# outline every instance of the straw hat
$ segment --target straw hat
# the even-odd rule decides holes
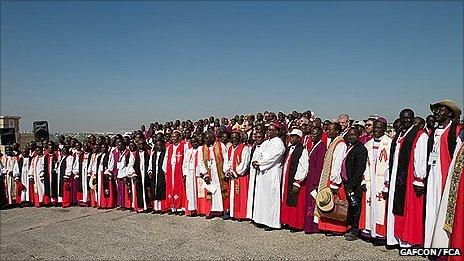
[[[91,176],[90,180],[89,181],[89,186],[92,190],[96,190],[96,176]]]
[[[333,196],[331,192],[330,188],[325,188],[323,189],[317,193],[316,198],[316,204],[319,210],[320,210],[324,212],[329,212],[333,210],[334,206]]]
[[[448,99],[447,99],[434,103],[430,103],[430,109],[432,112],[439,107],[446,107],[450,109],[453,113],[453,117],[455,118],[459,118],[461,114],[461,110],[457,104],[452,101]]]

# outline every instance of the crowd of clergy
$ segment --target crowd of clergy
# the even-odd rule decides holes
[[[363,237],[375,244],[405,247],[454,247],[464,250],[464,133],[460,107],[448,99],[430,104],[430,115],[425,118],[416,117],[412,109],[403,109],[387,133],[387,119],[375,114],[363,120],[354,121],[345,113],[334,119],[323,121],[310,111],[300,112],[294,111],[290,114],[267,112],[218,119],[212,116],[195,122],[190,120],[151,124],[134,132],[109,136],[88,135],[84,141],[62,136],[56,141],[31,142],[22,150],[17,143],[7,147],[1,158],[0,204],[2,208],[33,206],[38,207],[65,207],[77,206],[160,214],[195,216],[229,219],[241,222],[247,221],[267,231],[284,228],[293,232],[324,233],[329,236],[343,235],[348,242]]]

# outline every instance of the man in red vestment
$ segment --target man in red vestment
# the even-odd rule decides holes
[[[74,158],[70,153],[69,148],[66,144],[61,151],[62,155],[60,157],[58,169],[59,173],[58,174],[58,202],[62,203],[62,207],[66,208],[71,206],[71,182],[73,178],[72,171]]]
[[[181,213],[185,208],[185,189],[183,179],[183,160],[186,150],[185,144],[181,142],[180,131],[175,130],[172,135],[171,139],[172,143],[167,146],[165,157],[163,164],[163,170],[166,174],[166,192],[168,207],[171,209],[171,213],[181,214]]]
[[[44,188],[43,204],[47,206],[51,204],[58,206],[58,174],[57,170],[58,168],[58,155],[55,150],[55,145],[53,142],[49,142],[49,146],[45,154],[44,161],[44,184],[45,190]]]
[[[228,158],[223,167],[225,175],[230,179],[230,215],[232,219],[242,220],[246,219],[249,176],[248,168],[250,161],[250,150],[245,144],[241,143],[241,132],[237,131],[233,131],[231,135],[231,145],[228,150]]]
[[[105,143],[101,146],[103,154],[99,162],[100,164],[97,175],[98,175],[98,182],[99,186],[98,191],[99,195],[98,198],[99,204],[99,208],[108,209],[115,207],[116,200],[115,195],[116,197],[116,189],[112,172],[115,163],[113,153],[108,151],[108,145]]]
[[[290,226],[292,233],[303,229],[305,216],[304,213],[306,201],[306,188],[305,179],[307,175],[309,163],[308,151],[301,142],[303,134],[301,130],[295,128],[289,133],[290,139],[290,146],[287,147],[284,160],[282,190],[281,217],[281,224]]]
[[[388,195],[387,220],[387,245],[399,245],[402,247],[409,247],[415,245],[422,245],[424,241],[424,198],[425,190],[424,179],[426,175],[427,147],[427,134],[422,130],[413,125],[414,113],[411,109],[405,109],[400,112],[401,128],[392,142],[391,148],[389,184]]]
[[[311,130],[311,140],[315,143],[311,150],[308,154],[309,160],[309,165],[308,176],[305,183],[306,187],[306,205],[304,213],[305,220],[304,227],[305,233],[315,233],[319,232],[317,224],[314,221],[315,218],[316,204],[315,198],[323,166],[324,161],[324,157],[327,149],[327,145],[321,140],[323,131],[321,127],[316,127]]]
[[[340,123],[330,123],[327,130],[328,138],[331,138],[324,158],[324,162],[318,187],[318,192],[322,192],[324,188],[330,187],[333,197],[337,197],[342,200],[346,200],[345,186],[342,182],[341,173],[342,164],[346,151],[347,146],[344,140],[340,135],[342,128]],[[325,232],[326,235],[337,235],[344,234],[348,229],[346,221],[343,221],[331,219],[318,215],[318,229]]]

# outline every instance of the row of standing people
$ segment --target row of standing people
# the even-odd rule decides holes
[[[456,237],[462,227],[462,188],[459,171],[452,168],[462,162],[462,142],[459,138],[461,127],[456,120],[462,111],[453,103],[443,101],[431,105],[437,127],[427,133],[411,124],[415,114],[409,108],[400,112],[401,126],[393,139],[385,134],[386,120],[380,118],[373,122],[374,130],[370,139],[360,140],[358,128],[332,122],[325,131],[319,126],[307,128],[305,118],[292,128],[284,140],[278,137],[281,124],[276,121],[269,123],[265,130],[257,128],[253,133],[254,145],[245,145],[242,132],[232,131],[230,142],[222,142],[211,132],[199,133],[184,141],[178,131],[174,132],[170,143],[165,143],[161,135],[154,139],[153,145],[149,150],[142,133],[129,143],[120,136],[112,148],[106,143],[87,142],[82,149],[79,144],[74,148],[63,147],[59,153],[50,145],[45,152],[40,147],[31,152],[26,150],[7,161],[6,168],[6,194],[10,205],[15,194],[17,202],[33,202],[37,206],[56,204],[66,207],[74,204],[87,205],[100,208],[125,208],[140,212],[183,213],[190,216],[201,215],[211,218],[218,216],[240,220],[250,219],[258,226],[264,226],[266,230],[278,229],[283,225],[295,231],[304,230],[309,233],[345,234],[347,240],[355,240],[361,232],[374,239],[386,239],[386,244],[405,247],[418,245],[443,247],[463,244]],[[337,198],[349,202],[347,221],[330,219],[325,213],[333,210]]]

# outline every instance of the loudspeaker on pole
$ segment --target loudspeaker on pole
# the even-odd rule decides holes
[[[35,141],[40,142],[45,140],[49,140],[49,135],[48,122],[46,121],[35,121],[34,123],[33,121],[33,126]]]
[[[0,141],[1,145],[12,145],[15,141],[16,143],[15,130],[14,128],[13,128],[0,128]]]

